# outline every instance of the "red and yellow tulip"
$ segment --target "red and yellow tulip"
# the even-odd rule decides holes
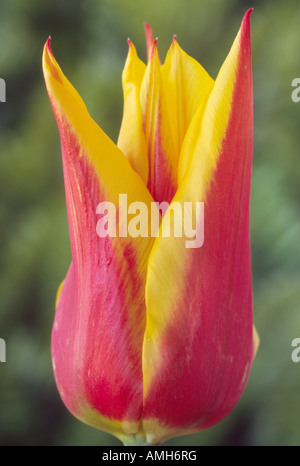
[[[47,89],[60,132],[72,258],[72,263],[58,294],[56,314],[52,334],[52,356],[55,379],[63,402],[74,415],[85,423],[113,434],[127,444],[157,444],[169,438],[205,429],[219,422],[232,411],[244,390],[256,349],[257,336],[253,327],[251,263],[249,231],[249,205],[252,158],[252,78],[249,10],[246,14],[230,51],[214,81],[199,64],[181,49],[175,37],[163,65],[159,59],[156,41],[147,25],[148,65],[139,60],[131,40],[123,74],[124,114],[117,145],[103,132],[90,116],[82,99],[64,75],[54,57],[48,40],[44,47],[43,68]],[[205,241],[201,248],[186,248],[185,239],[177,236],[131,236],[99,237],[96,233],[96,206],[103,201],[110,201],[119,209],[119,196],[122,192],[127,194],[128,203],[141,202],[150,208],[151,203],[166,201],[172,206],[200,201],[205,203]],[[126,231],[127,216],[119,216],[118,231]]]

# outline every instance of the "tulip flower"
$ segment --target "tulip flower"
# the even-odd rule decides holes
[[[233,409],[244,391],[257,346],[257,337],[253,324],[251,262],[249,230],[249,206],[252,158],[252,78],[249,10],[245,15],[239,31],[215,81],[207,73],[202,66],[181,49],[175,36],[162,65],[157,50],[157,40],[153,40],[150,27],[146,26],[148,61],[147,66],[139,59],[131,40],[123,74],[124,110],[118,142],[114,143],[91,118],[81,97],[63,74],[50,48],[50,38],[44,46],[43,69],[47,90],[60,132],[72,261],[65,279],[59,290],[52,334],[52,359],[55,378],[61,398],[71,413],[83,422],[112,434],[128,445],[161,443],[170,438],[207,429],[224,419]],[[130,214],[121,209],[120,196],[125,194],[129,206],[139,202],[148,207],[149,218],[152,204],[166,202],[174,210],[173,225],[180,206],[186,203],[203,202],[205,207],[205,238],[202,247],[186,248],[186,239],[171,230],[168,238],[160,234],[168,215],[161,215],[157,235],[127,235]],[[116,206],[116,235],[97,235],[97,207],[102,201]]]

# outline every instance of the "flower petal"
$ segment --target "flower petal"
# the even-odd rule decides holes
[[[154,40],[150,61],[147,66],[141,87],[141,104],[143,116],[143,124],[148,151],[149,172],[148,181],[148,188],[155,201],[160,202],[166,201],[170,202],[174,195],[177,188],[177,167],[178,161],[174,149],[174,145],[166,99],[166,92],[163,86],[161,75],[161,69],[157,49],[157,40]]]
[[[148,165],[147,148],[145,136],[143,129],[143,119],[140,101],[140,93],[141,83],[145,72],[146,66],[138,57],[134,46],[128,38],[129,50],[122,76],[124,99],[124,104],[123,117],[117,145],[126,156],[137,173],[139,173],[146,185],[148,180]]]
[[[252,304],[251,263],[249,229],[249,207],[252,155],[252,84],[250,30],[250,9],[246,14],[230,52],[220,71],[208,100],[203,118],[199,121],[199,131],[194,134],[194,151],[191,157],[173,203],[176,218],[186,202],[204,202],[205,237],[203,246],[198,248],[186,248],[187,237],[157,238],[149,259],[146,289],[147,323],[143,348],[144,397],[143,424],[149,443],[161,442],[170,437],[207,428],[222,420],[233,408],[241,396],[247,380],[254,354]],[[166,213],[161,226],[161,231],[168,218]]]
[[[150,61],[151,59],[152,50],[154,41],[153,36],[152,30],[151,26],[147,23],[144,23],[145,32],[147,49],[147,60]]]
[[[142,377],[141,354],[145,323],[145,300],[144,296],[147,262],[152,243],[151,236],[134,238],[127,236],[127,207],[120,200],[119,194],[126,194],[128,203],[140,201],[149,206],[153,200],[140,177],[131,167],[127,159],[90,117],[81,98],[64,76],[53,56],[48,39],[44,49],[43,68],[47,89],[56,118],[61,138],[65,186],[72,255],[73,260],[59,295],[52,335],[52,352],[54,372],[59,391],[64,402],[71,412],[84,422],[112,433],[123,440],[141,434],[140,423],[142,412]],[[117,228],[124,237],[101,237],[96,233],[98,218],[96,214],[97,205],[102,201],[111,202],[116,208]]]
[[[212,88],[214,81],[199,63],[183,51],[179,45],[175,36],[174,36],[172,44],[167,54],[165,62],[162,66],[161,70],[164,88],[167,89],[166,96],[169,115],[171,115],[171,127],[173,135],[176,157],[178,159],[186,132],[197,110],[201,107],[202,114],[208,97]]]

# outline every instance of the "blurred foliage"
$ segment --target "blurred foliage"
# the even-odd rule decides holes
[[[251,2],[234,0],[146,0],[142,2],[131,0],[26,0],[2,0],[0,4],[0,75],[7,83],[7,103],[0,103],[0,229],[0,336],[7,342],[7,363],[0,363],[0,445],[119,445],[118,441],[109,435],[85,426],[70,415],[61,402],[53,378],[50,355],[50,339],[56,291],[67,270],[71,257],[70,252],[58,132],[45,89],[41,68],[42,47],[48,36],[52,35],[52,47],[66,74],[83,97],[92,116],[113,140],[117,139],[122,113],[121,73],[127,54],[127,36],[132,39],[142,59],[146,58],[143,22],[148,21],[159,38],[160,55],[164,57],[175,32],[182,48],[200,62],[214,78],[230,47],[246,9],[253,6],[252,31],[255,112],[254,127],[254,159],[251,216],[255,320],[262,342],[244,394],[235,410],[221,423],[205,432],[172,440],[168,445],[300,445],[300,417],[297,410],[300,399],[300,367],[291,360],[291,340],[300,336],[300,258],[299,249],[300,227],[300,166],[299,157],[300,135],[300,105],[291,100],[291,81],[299,75],[300,12],[297,0],[255,0]]]

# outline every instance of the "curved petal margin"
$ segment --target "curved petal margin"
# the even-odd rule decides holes
[[[249,208],[252,156],[252,83],[250,29],[250,9],[244,17],[240,30],[215,82],[202,117],[191,127],[193,132],[187,139],[185,151],[193,150],[189,162],[184,164],[184,173],[178,190],[170,207],[175,211],[174,218],[184,211],[184,203],[204,202],[204,244],[196,248],[187,247],[187,238],[173,233],[174,219],[171,225],[172,238],[157,237],[149,259],[146,289],[147,323],[143,348],[144,397],[143,426],[149,443],[163,442],[168,438],[205,429],[219,422],[233,409],[243,392],[254,356],[251,265],[249,226]],[[169,216],[165,214],[160,233]],[[186,215],[191,219],[192,211],[187,210]],[[201,228],[201,216],[196,226]]]
[[[126,443],[131,443],[143,435],[141,425],[143,390],[141,356],[145,324],[145,300],[144,296],[148,256],[152,245],[152,236],[133,238],[126,234],[128,225],[126,201],[130,203],[140,201],[149,206],[153,200],[140,177],[132,168],[124,155],[90,117],[82,100],[64,76],[53,56],[48,39],[44,49],[43,68],[47,89],[60,131],[66,196],[72,255],[73,260],[59,295],[52,335],[52,355],[55,378],[62,400],[73,414],[84,422],[112,433]],[[98,233],[100,214],[107,214],[107,235]],[[98,207],[101,202],[105,202],[106,210]]]

